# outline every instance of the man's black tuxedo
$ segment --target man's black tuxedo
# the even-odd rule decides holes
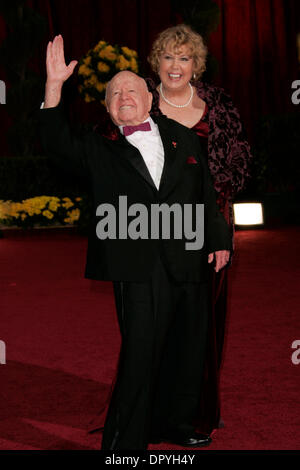
[[[164,117],[156,118],[164,149],[164,165],[159,190],[155,186],[140,152],[122,136],[114,142],[93,132],[79,138],[72,133],[59,107],[40,111],[41,136],[46,151],[59,160],[69,172],[71,167],[88,179],[94,201],[94,223],[89,239],[86,269],[86,278],[115,281],[115,296],[122,341],[117,379],[105,424],[101,449],[146,449],[151,431],[155,433],[165,428],[165,432],[188,433],[192,430],[191,422],[197,406],[205,353],[208,316],[207,284],[208,254],[216,250],[231,250],[231,241],[227,224],[217,208],[214,191],[206,163],[202,155],[198,138],[193,132],[174,121]],[[100,204],[109,203],[118,207],[119,195],[127,196],[128,206],[139,202],[149,209],[152,204],[205,204],[205,236],[203,249],[196,251],[185,250],[186,239],[130,240],[98,240],[96,233],[97,218],[96,211]]]
[[[117,140],[110,140],[92,132],[80,138],[71,132],[60,106],[54,108],[39,110],[42,141],[47,152],[55,157],[67,168],[76,169],[77,173],[88,179],[94,202],[94,222],[89,239],[86,268],[86,277],[99,280],[128,281],[144,281],[149,280],[156,261],[159,255],[168,271],[176,281],[204,281],[207,275],[208,263],[208,253],[220,250],[231,250],[231,240],[227,224],[217,208],[215,195],[207,165],[202,154],[198,138],[192,131],[172,120],[163,117],[155,118],[163,143],[165,161],[159,191],[155,186],[149,172],[139,151],[122,136]],[[130,240],[98,240],[96,233],[96,208],[103,203],[109,203],[117,207],[119,195],[126,195],[128,204],[141,203],[150,209],[151,204],[205,204],[205,236],[203,249],[195,251],[185,249],[186,239],[178,240]]]

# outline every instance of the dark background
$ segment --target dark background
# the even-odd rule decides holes
[[[248,186],[248,195],[273,194],[289,196],[294,201],[299,189],[299,164],[300,134],[299,107],[291,103],[292,82],[300,77],[296,36],[300,31],[300,0],[174,0],[23,0],[0,1],[0,78],[7,83],[7,104],[0,107],[0,199],[11,198],[16,200],[38,193],[42,188],[50,190],[45,181],[51,179],[38,156],[41,152],[36,131],[34,114],[42,99],[45,76],[45,55],[47,42],[57,34],[62,34],[65,41],[65,52],[67,61],[80,58],[102,38],[112,44],[126,45],[138,52],[141,75],[152,76],[147,60],[153,40],[160,31],[169,26],[182,22],[190,22],[207,40],[211,56],[205,80],[223,87],[232,97],[239,110],[255,156],[252,172],[253,177]],[[86,104],[77,92],[76,71],[65,87],[65,100],[71,116],[81,123],[97,123],[105,112],[103,106],[93,103]],[[40,174],[40,180],[36,182],[36,174]],[[53,191],[60,192],[59,188],[52,187]]]

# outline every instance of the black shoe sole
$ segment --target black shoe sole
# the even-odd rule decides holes
[[[202,447],[206,447],[210,445],[212,443],[212,439],[210,439],[207,441],[202,443],[198,443],[192,444],[185,443],[181,441],[172,440],[168,438],[153,438],[148,442],[151,444],[159,444],[164,442],[165,443],[174,444],[183,447],[189,447],[194,448],[198,447],[198,448]]]

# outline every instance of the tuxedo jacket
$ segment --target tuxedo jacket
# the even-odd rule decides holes
[[[46,153],[56,159],[66,170],[71,169],[88,181],[93,200],[93,220],[89,236],[85,274],[90,279],[118,281],[149,281],[156,259],[160,257],[170,275],[178,282],[206,282],[208,271],[208,254],[216,250],[231,250],[231,238],[229,228],[216,203],[216,197],[208,167],[202,152],[199,140],[194,132],[174,121],[165,117],[154,117],[161,136],[164,150],[164,165],[159,190],[155,185],[140,152],[121,135],[118,140],[110,140],[92,131],[80,136],[72,131],[60,105],[58,107],[39,110],[39,118],[42,144]],[[98,239],[96,228],[100,218],[96,214],[99,204],[110,204],[118,209],[120,196],[126,196],[128,207],[135,203],[143,204],[151,212],[151,205],[164,203],[170,206],[176,203],[182,206],[187,205],[204,204],[204,244],[200,250],[186,250],[186,242],[192,241],[185,239],[184,230],[182,239],[177,239],[170,233],[170,239],[164,239],[161,233],[158,239],[147,238],[133,239],[129,237],[125,239]]]

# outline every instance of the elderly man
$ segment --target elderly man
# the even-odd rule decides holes
[[[201,447],[210,443],[210,437],[197,433],[193,427],[193,416],[197,407],[205,349],[208,314],[207,297],[208,293],[207,280],[208,263],[215,261],[215,270],[220,270],[228,262],[231,240],[226,222],[218,211],[209,173],[196,136],[189,129],[167,118],[152,119],[149,115],[152,97],[143,79],[128,71],[118,73],[108,85],[106,100],[108,112],[120,131],[119,139],[112,141],[92,132],[78,138],[70,129],[59,106],[63,84],[74,71],[76,60],[65,66],[62,37],[58,36],[47,47],[47,76],[44,109],[40,111],[41,136],[46,151],[57,159],[65,161],[90,182],[94,202],[94,226],[89,239],[86,268],[86,278],[114,281],[118,316],[122,340],[118,373],[105,423],[102,445],[103,450],[145,449],[154,437],[185,446]],[[157,227],[157,219],[148,232],[153,210],[158,207],[195,210],[171,227],[172,216],[162,229]],[[192,244],[191,233],[196,240],[200,230],[204,231],[204,241]],[[205,208],[200,228],[197,212],[200,206]],[[189,232],[186,226],[189,216],[195,231]],[[148,215],[141,216],[143,207]],[[133,218],[139,212],[140,217]]]

